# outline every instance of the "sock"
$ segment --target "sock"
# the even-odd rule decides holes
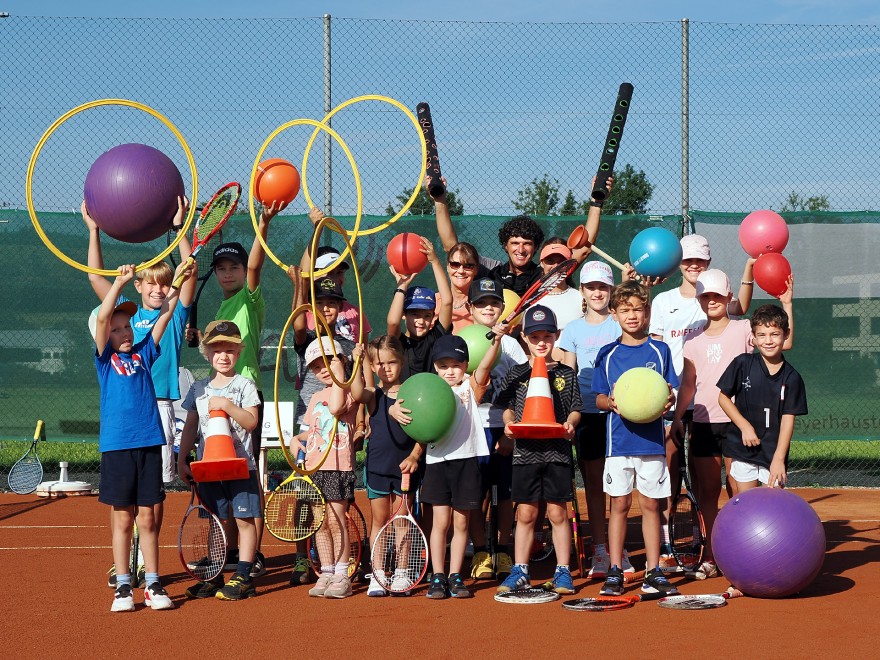
[[[117,583],[116,581],[117,590],[121,585],[126,585],[131,586],[131,574],[117,574]]]
[[[670,541],[669,530],[668,525],[664,524],[661,527],[661,543],[669,547]]]
[[[331,565],[327,566],[323,565],[320,567],[320,571],[322,575],[326,575],[330,576],[334,574],[334,565]]]
[[[338,562],[335,566],[334,571],[335,575],[345,575],[347,576],[349,568],[349,564],[347,563]]]
[[[557,564],[556,569],[557,570],[561,569],[570,570],[570,569],[569,565],[567,565]]]
[[[250,573],[253,566],[253,562],[238,561],[235,573],[241,575],[250,580]]]
[[[603,555],[608,554],[607,549],[605,544],[595,544],[594,551],[596,555]]]
[[[529,565],[527,564],[516,564],[516,566],[520,568],[523,573],[527,575],[529,574]]]
[[[159,572],[145,572],[145,582],[147,586],[149,586],[155,583],[159,582]]]

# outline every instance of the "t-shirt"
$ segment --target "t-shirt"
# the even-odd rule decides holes
[[[601,412],[596,405],[596,394],[592,389],[593,371],[596,357],[601,347],[611,343],[621,336],[621,327],[610,315],[600,324],[590,324],[583,318],[573,321],[563,330],[558,345],[562,350],[575,353],[577,357],[578,381],[583,406],[582,411],[589,413],[597,413]]]
[[[701,333],[707,321],[707,317],[703,311],[696,297],[688,298],[682,296],[679,287],[656,295],[651,304],[649,334],[659,336],[667,345],[671,352],[675,374],[680,379],[683,367],[683,361],[682,354],[684,341],[687,336]]]
[[[622,344],[620,339],[601,348],[596,358],[593,376],[592,389],[598,394],[611,395],[615,384],[622,374],[630,369],[638,367],[647,367],[660,373],[666,381],[674,387],[678,387],[679,381],[672,367],[672,357],[669,347],[663,342],[649,338],[644,342],[636,346]],[[606,431],[606,457],[623,456],[665,455],[665,431],[663,419],[659,418],[650,423],[637,423],[625,419],[618,414],[612,412],[607,416]]]
[[[490,382],[478,408],[482,426],[493,428],[504,428],[503,415],[505,407],[498,406],[495,402],[499,391],[498,387],[514,365],[527,363],[528,357],[517,340],[510,336],[504,335],[501,340],[501,346],[498,364],[490,372]]]
[[[150,370],[162,351],[153,341],[150,333],[134,344],[130,353],[114,352],[109,340],[100,356],[95,350],[95,363],[100,391],[100,413],[99,452],[103,452],[148,447],[165,444],[165,436],[162,429]]]
[[[259,362],[259,353],[261,337],[265,314],[265,305],[260,284],[252,293],[246,284],[242,289],[231,297],[222,301],[215,317],[216,320],[225,320],[234,322],[239,328],[244,347],[236,365],[236,371],[254,382],[258,390],[262,390],[262,383]]]
[[[296,421],[302,425],[304,415],[313,396],[326,387],[309,369],[304,358],[306,350],[311,343],[318,338],[315,331],[307,330],[305,342],[294,344],[294,349],[298,356],[298,372],[297,376],[299,396],[296,408]],[[343,355],[350,357],[355,346],[354,342],[337,336],[333,338],[340,346]],[[351,364],[348,364],[345,371],[347,380],[351,373]]]
[[[332,387],[326,387],[312,396],[303,421],[303,427],[307,435],[305,442],[306,448],[306,469],[312,470],[327,451],[327,457],[320,469],[325,470],[352,471],[354,467],[354,448],[352,437],[356,422],[357,406],[350,394],[346,393],[346,411],[340,415],[336,435],[332,445],[328,450],[328,444],[331,438],[335,419],[329,410],[329,403]]]
[[[199,436],[204,439],[210,418],[208,405],[211,396],[223,396],[242,408],[257,407],[260,403],[256,386],[251,380],[237,373],[231,381],[222,387],[215,387],[210,384],[212,377],[201,379],[193,383],[182,404],[186,411],[197,411],[199,418]],[[246,430],[230,416],[229,421],[236,457],[248,459],[248,470],[256,470],[250,431]],[[201,460],[205,444],[202,440],[198,445],[197,460]]]
[[[180,364],[180,350],[184,337],[190,307],[182,305],[178,300],[170,320],[160,340],[161,353],[152,367],[151,372],[156,399],[180,399],[186,392],[179,391],[177,375]],[[136,343],[152,332],[153,327],[162,310],[147,309],[138,304],[138,311],[132,316],[131,323]],[[119,302],[128,299],[120,296]]]
[[[428,465],[441,462],[489,455],[486,438],[478,412],[478,402],[484,394],[485,388],[479,386],[472,375],[459,385],[451,388],[456,397],[457,403],[456,416],[451,427],[444,437],[436,442],[427,444],[426,461]]]
[[[564,291],[559,293],[552,291],[539,300],[536,304],[548,307],[553,311],[556,317],[557,327],[561,332],[572,322],[583,317],[583,313],[582,308],[583,298],[578,289],[570,287]]]
[[[437,339],[444,334],[450,333],[438,320],[423,337],[411,337],[402,333],[399,338],[404,348],[405,359],[401,375],[401,381],[418,373],[434,373],[433,362],[431,358],[433,346]]]
[[[337,317],[335,333],[339,337],[355,342],[359,340],[359,326],[361,314],[357,307],[346,301],[344,301]],[[306,311],[306,316],[307,327],[310,331],[315,329],[315,321],[311,311]],[[365,340],[373,330],[372,329],[364,313],[363,318],[363,327]]]
[[[722,423],[730,421],[718,403],[719,390],[716,384],[727,367],[737,355],[753,352],[753,339],[750,320],[731,320],[720,335],[709,335],[705,332],[695,335],[689,335],[684,342],[683,357],[694,363],[696,378],[696,390],[693,403],[693,418],[695,422],[714,423]]]
[[[488,268],[490,276],[494,277],[502,283],[503,288],[512,290],[521,297],[531,286],[543,276],[543,271],[538,264],[530,261],[525,266],[523,273],[519,274],[511,273],[509,261],[502,262],[491,258],[480,257],[480,262]]]
[[[782,416],[787,414],[794,415],[806,415],[808,411],[804,383],[799,373],[783,358],[783,365],[776,373],[771,375],[763,358],[759,353],[737,355],[724,372],[717,383],[719,390],[733,400],[737,409],[753,427],[761,445],[754,447],[743,446],[741,431],[735,424],[729,424],[727,437],[722,441],[723,455],[769,469],[778,441]],[[787,466],[788,455],[784,460]]]
[[[368,472],[376,474],[395,477],[400,475],[400,465],[403,460],[412,453],[415,443],[403,430],[399,423],[390,416],[388,410],[396,401],[377,388],[375,396],[375,411],[370,417],[370,434],[366,445],[365,468]]]
[[[558,363],[548,367],[548,377],[556,422],[564,424],[570,413],[581,411],[582,405],[575,371],[566,365]],[[513,456],[513,465],[521,465],[555,463],[569,464],[571,457],[571,446],[569,441],[563,438],[535,440],[516,438]],[[514,410],[516,421],[521,421],[531,375],[531,365],[527,362],[513,367],[499,387],[496,404],[505,408]]]

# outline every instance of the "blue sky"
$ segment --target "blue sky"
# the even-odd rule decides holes
[[[363,18],[535,22],[602,22],[669,21],[686,17],[695,21],[743,23],[872,24],[880,23],[880,4],[873,0],[783,0],[743,0],[739,2],[713,2],[705,0],[619,0],[615,2],[599,1],[553,0],[544,4],[533,0],[450,0],[433,3],[419,3],[408,0],[334,0],[322,2],[294,2],[279,0],[262,0],[250,3],[228,0],[155,0],[148,3],[121,2],[115,0],[0,0],[0,10],[19,15],[44,16],[159,17],[305,17],[327,13],[339,17]],[[442,9],[442,14],[426,14],[426,6]]]

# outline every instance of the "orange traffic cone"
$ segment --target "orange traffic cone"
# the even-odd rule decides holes
[[[201,460],[191,463],[191,471],[196,482],[247,479],[249,475],[247,459],[236,457],[228,416],[223,410],[211,410],[207,430],[203,455]]]
[[[511,430],[515,437],[526,439],[544,439],[563,438],[565,431],[564,426],[556,421],[547,371],[545,357],[534,357],[531,375],[521,421],[510,425]]]

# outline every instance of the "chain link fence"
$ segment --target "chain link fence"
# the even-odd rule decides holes
[[[587,199],[618,86],[625,79],[636,87],[617,164],[618,183],[631,191],[605,212],[599,246],[624,260],[631,237],[648,225],[705,233],[712,240],[713,262],[737,280],[745,257],[734,232],[745,213],[762,207],[785,211],[793,233],[786,253],[796,270],[796,344],[789,357],[806,379],[811,414],[798,420],[792,455],[792,482],[801,485],[880,486],[880,426],[875,403],[880,385],[880,300],[875,258],[880,205],[880,130],[877,123],[880,27],[869,26],[734,25],[678,22],[642,24],[521,24],[340,19],[176,20],[9,17],[0,19],[3,155],[0,161],[0,249],[9,277],[0,299],[0,478],[23,452],[37,419],[45,419],[50,442],[42,448],[49,475],[59,460],[68,460],[76,479],[97,472],[98,395],[86,318],[97,301],[84,275],[51,256],[36,235],[26,212],[25,181],[30,156],[42,133],[67,110],[98,98],[128,98],[155,108],[180,130],[195,157],[201,202],[230,179],[247,184],[259,147],[275,128],[295,118],[321,119],[328,109],[361,94],[387,94],[412,109],[422,100],[431,104],[444,174],[462,206],[456,229],[489,256],[502,258],[496,230],[525,198],[544,213],[545,233],[566,236],[579,219],[566,217]],[[193,184],[183,147],[163,123],[134,109],[106,104],[80,113],[57,128],[36,160],[31,184],[39,220],[52,242],[70,258],[86,262],[87,234],[78,213],[85,174],[96,157],[116,144],[143,141],[174,159],[190,192]],[[340,110],[331,123],[353,153],[363,187],[364,228],[379,226],[410,193],[419,173],[419,136],[406,115],[388,104],[369,100]],[[306,180],[311,200],[352,228],[357,203],[352,168],[339,145],[319,134],[309,155]],[[397,231],[414,231],[438,241],[432,217],[406,216],[391,229],[357,239],[366,313],[381,333],[392,285],[383,257],[387,242]],[[261,363],[270,384],[279,336],[289,310],[291,286],[285,274],[268,261],[264,274],[267,308]],[[269,244],[285,263],[297,262],[310,232],[303,193],[272,226]],[[313,129],[299,125],[278,135],[263,154],[300,163]],[[105,264],[140,262],[165,247],[165,238],[140,246],[104,240]],[[224,237],[250,245],[254,232],[248,215],[236,216]],[[281,397],[292,399],[294,359],[285,353]],[[194,349],[183,348],[183,362],[198,376],[206,374],[206,364]],[[209,284],[203,299],[208,310],[219,302],[217,285]],[[355,296],[351,278],[345,293]]]

